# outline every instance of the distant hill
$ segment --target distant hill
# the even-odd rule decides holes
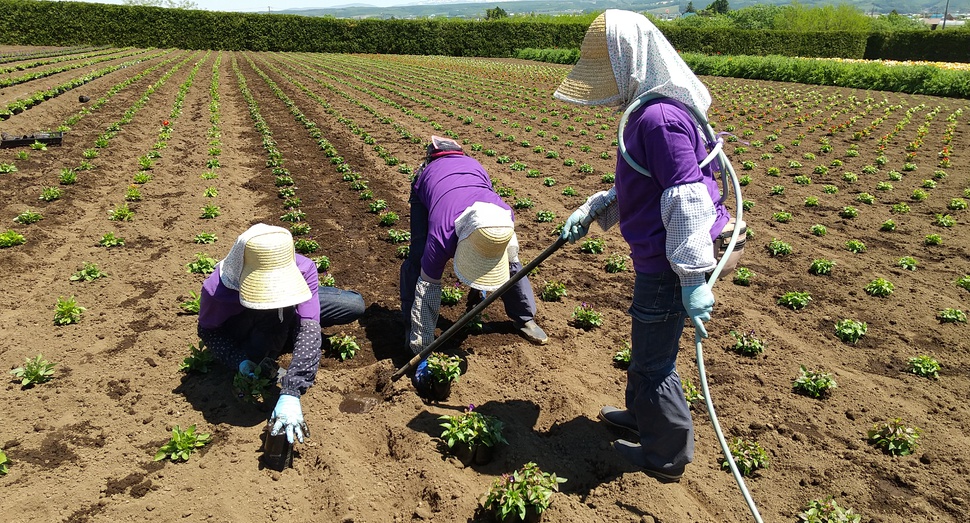
[[[330,16],[338,18],[395,18],[399,19],[444,17],[473,19],[484,18],[486,10],[499,7],[510,14],[524,14],[547,15],[592,13],[614,8],[649,13],[662,17],[675,17],[687,6],[688,0],[521,0],[523,1],[434,3],[393,7],[378,7],[361,4],[347,4],[341,7],[323,8],[307,8],[273,11],[278,14],[291,14],[307,16]],[[848,0],[844,2],[866,13],[887,14],[895,9],[900,14],[936,13],[942,14],[946,5],[946,0]],[[738,9],[756,4],[779,5],[789,4],[791,0],[730,0],[730,9]],[[836,4],[830,0],[800,0],[800,4],[809,6]],[[710,3],[706,0],[694,1],[695,9],[703,9]]]

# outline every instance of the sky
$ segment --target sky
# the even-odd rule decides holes
[[[217,11],[258,12],[276,11],[290,9],[339,7],[348,5],[363,4],[379,7],[397,6],[421,3],[429,3],[428,1],[414,0],[193,0],[200,10]],[[111,4],[123,4],[123,0],[79,0],[89,2]]]

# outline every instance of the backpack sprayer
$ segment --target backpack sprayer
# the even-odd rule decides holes
[[[746,229],[742,217],[742,201],[739,181],[731,163],[723,151],[723,139],[715,134],[705,115],[692,106],[684,105],[690,109],[694,119],[706,140],[714,145],[706,158],[699,164],[699,168],[703,168],[716,158],[720,161],[722,186],[733,191],[736,201],[736,225],[730,233],[730,241],[722,248],[717,248],[719,260],[708,280],[712,287],[719,278],[725,267],[732,270],[741,253],[735,253],[735,249],[739,244],[743,248],[744,239],[739,240],[740,233]],[[735,479],[756,523],[763,523],[761,516],[747,488],[721,430],[710,395],[703,358],[702,339],[697,328],[695,331],[696,357],[701,386],[707,410],[720,445]],[[652,93],[645,93],[633,101],[623,113],[618,126],[618,147],[621,155],[630,166],[645,176],[652,176],[650,172],[634,160],[627,151],[623,136],[623,132],[631,114],[649,101],[663,96]],[[727,199],[728,191],[725,189],[718,203],[722,203]],[[718,237],[723,240],[727,230]]]

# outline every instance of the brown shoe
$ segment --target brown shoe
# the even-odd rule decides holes
[[[521,324],[517,323],[515,325],[519,334],[532,343],[538,345],[543,345],[547,343],[548,337],[542,329],[536,324],[533,319]]]

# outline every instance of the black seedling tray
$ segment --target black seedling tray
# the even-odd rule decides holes
[[[49,145],[61,145],[64,133],[62,132],[40,132],[32,134],[19,136],[0,133],[0,148],[7,148],[28,146],[36,142],[43,143]]]

